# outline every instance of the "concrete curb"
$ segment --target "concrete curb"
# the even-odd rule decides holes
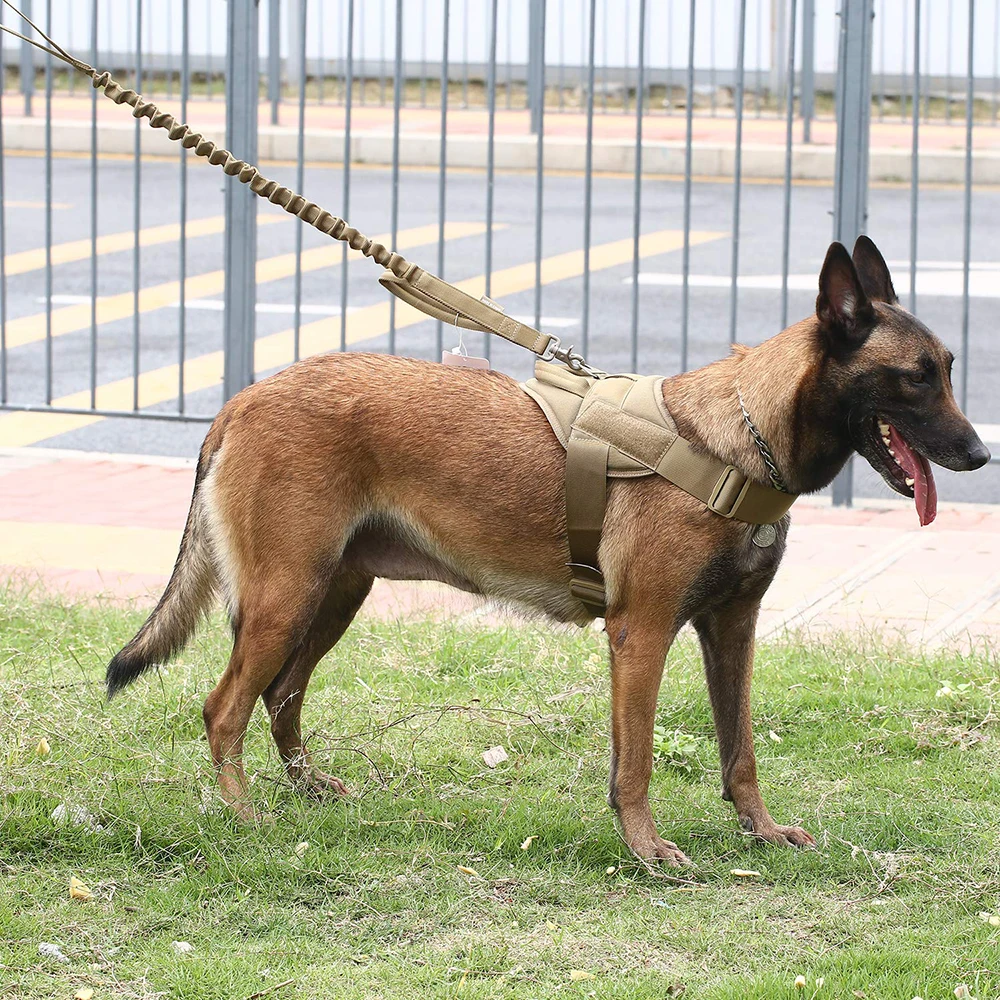
[[[833,181],[835,165],[835,147],[795,144],[792,149],[792,177],[798,180]],[[920,182],[959,184],[964,182],[965,152],[957,150],[927,150],[920,154]],[[732,143],[698,142],[692,148],[692,173],[698,177],[733,177],[735,147]],[[746,178],[783,180],[785,170],[785,149],[780,146],[744,143],[742,169]],[[685,172],[685,145],[679,141],[648,141],[643,144],[643,172],[647,175],[678,176]],[[537,144],[533,136],[500,135],[495,138],[495,166],[503,170],[535,170]],[[633,173],[635,164],[635,149],[632,140],[594,139],[592,168],[599,173]],[[870,181],[897,182],[910,178],[911,153],[903,148],[875,148],[870,153]],[[33,118],[6,118],[4,126],[6,150],[45,151],[45,121]],[[354,132],[351,143],[351,162],[384,165],[392,163],[392,133],[386,132]],[[549,137],[545,144],[545,168],[553,170],[584,170],[586,145],[576,137]],[[400,163],[410,166],[437,167],[441,140],[436,134],[400,134]],[[484,135],[450,135],[447,140],[447,157],[450,166],[479,168],[486,167],[487,139]],[[297,153],[297,129],[278,126],[260,126],[259,155],[261,160],[295,160]],[[309,161],[337,164],[343,161],[344,132],[340,130],[306,129],[305,156]],[[52,123],[52,149],[61,152],[90,152],[90,122],[56,121]],[[135,142],[135,125],[102,123],[97,131],[99,153],[132,155]],[[1000,152],[981,150],[972,155],[973,183],[1000,184]],[[159,130],[141,127],[140,152],[151,155],[168,153],[169,144]],[[207,128],[202,134],[221,144],[225,138],[222,128]]]

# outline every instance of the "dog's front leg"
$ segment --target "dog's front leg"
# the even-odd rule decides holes
[[[768,842],[790,846],[815,846],[815,839],[803,828],[777,825],[772,819],[764,803],[759,789],[753,740],[750,699],[755,629],[759,607],[759,599],[735,601],[722,609],[702,614],[694,620],[701,642],[707,679],[719,745],[724,799],[734,802],[741,828]]]
[[[625,841],[634,853],[642,858],[661,859],[676,866],[689,860],[674,844],[658,836],[652,816],[648,795],[652,769],[653,730],[658,692],[666,655],[676,632],[665,629],[662,619],[646,622],[623,613],[607,617],[606,624],[610,647],[612,684],[612,744],[609,801],[618,815]]]

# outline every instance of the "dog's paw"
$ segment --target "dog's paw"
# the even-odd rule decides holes
[[[649,836],[640,836],[633,839],[629,845],[633,853],[642,860],[663,862],[671,867],[678,867],[690,864],[690,859],[673,843],[654,834]]]
[[[298,783],[302,790],[308,795],[317,799],[322,799],[332,794],[343,797],[349,797],[351,793],[348,788],[339,778],[316,769],[310,769],[308,774],[301,776]]]
[[[757,838],[779,846],[803,848],[816,848],[816,840],[809,832],[800,827],[779,825],[772,822],[766,824],[756,825],[748,818],[741,818],[741,827]]]

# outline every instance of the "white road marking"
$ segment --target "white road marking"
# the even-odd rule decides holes
[[[299,312],[303,315],[335,316],[340,314],[340,306],[336,304],[302,304]],[[189,299],[185,304],[187,309],[224,312],[224,299]],[[540,322],[541,328],[569,328],[579,325],[581,319],[574,317],[542,316]],[[256,311],[263,314],[272,314],[293,315],[295,311],[294,303],[267,303],[257,302]],[[53,305],[72,305],[89,303],[93,300],[90,295],[54,294],[51,299]],[[530,326],[534,324],[534,316],[516,314],[511,317]],[[347,312],[351,313],[362,307],[348,305]],[[46,301],[45,297],[35,298],[36,303],[42,304]],[[168,304],[175,309],[180,307],[179,301]]]
[[[963,275],[961,270],[947,269],[927,270],[917,273],[917,295],[933,297],[961,297],[963,292]],[[971,269],[969,277],[969,295],[973,298],[1000,298],[1000,283],[996,279],[996,268],[990,265]],[[780,290],[782,286],[782,275],[739,275],[736,286],[741,290]],[[638,278],[640,285],[679,287],[683,286],[683,275],[677,273],[641,271]],[[731,277],[727,275],[689,274],[688,287],[728,289],[731,285]],[[815,293],[819,287],[816,273],[788,275],[787,287],[791,291],[804,291]],[[909,275],[897,273],[892,280],[900,298],[909,293]],[[622,279],[622,284],[631,284],[631,275]]]

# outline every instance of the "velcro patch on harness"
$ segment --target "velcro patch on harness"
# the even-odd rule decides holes
[[[572,426],[580,431],[609,444],[624,454],[652,470],[656,469],[666,452],[677,438],[677,434],[666,428],[626,412],[612,403],[597,398],[586,404]]]

